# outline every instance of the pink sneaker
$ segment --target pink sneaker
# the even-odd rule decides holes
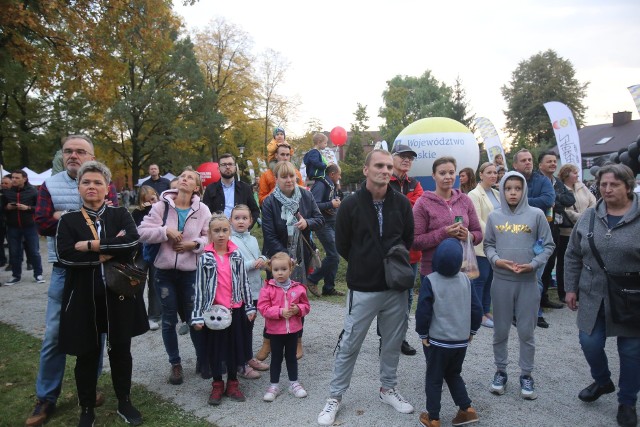
[[[238,375],[243,378],[248,379],[257,379],[261,377],[261,374],[250,366],[245,364],[244,368],[238,368]]]
[[[249,360],[248,365],[252,368],[258,371],[265,371],[269,370],[270,366],[269,364],[260,361],[255,358],[251,358],[253,359]]]

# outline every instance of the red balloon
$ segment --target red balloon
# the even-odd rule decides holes
[[[202,164],[196,169],[199,173],[201,177],[204,187],[212,183],[219,181],[221,177],[219,170],[219,165],[215,162],[207,162]]]
[[[346,143],[347,139],[347,133],[345,129],[339,126],[335,126],[331,131],[330,134],[330,138],[332,142],[335,146],[342,146]]]

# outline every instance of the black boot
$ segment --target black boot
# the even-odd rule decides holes
[[[128,397],[125,399],[119,400],[118,406],[117,413],[126,423],[136,426],[141,425],[143,421],[141,413],[132,405]]]
[[[95,419],[95,417],[94,408],[88,407],[81,407],[81,412],[78,427],[93,427]]]

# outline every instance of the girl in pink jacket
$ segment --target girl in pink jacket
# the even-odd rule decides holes
[[[289,390],[295,397],[304,398],[308,394],[298,380],[298,369],[296,353],[298,333],[302,328],[302,318],[309,313],[310,307],[305,288],[301,283],[289,280],[294,264],[289,255],[283,252],[278,252],[271,257],[268,266],[271,270],[273,279],[267,281],[265,286],[261,289],[258,301],[258,309],[265,319],[266,332],[271,336],[271,349],[270,384],[263,398],[264,401],[272,402],[280,393],[279,382],[283,357],[285,358],[290,383]]]

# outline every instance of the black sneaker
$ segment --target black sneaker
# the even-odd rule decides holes
[[[416,349],[411,346],[406,340],[403,340],[402,344],[401,345],[401,350],[402,354],[406,355],[411,356],[416,354]]]
[[[21,278],[20,277],[16,277],[14,276],[8,281],[4,283],[7,286],[11,286],[17,284],[21,282]]]
[[[564,306],[565,305],[561,303],[557,303],[548,299],[544,300],[539,305],[544,308],[558,309],[562,309]]]
[[[95,420],[95,416],[94,409],[92,408],[86,407],[82,407],[81,410],[80,418],[79,420],[78,427],[93,427]]]
[[[117,413],[126,423],[136,426],[141,425],[143,421],[141,413],[131,404],[130,400],[125,400],[119,401]]]
[[[539,316],[537,322],[537,326],[541,328],[549,328],[549,326],[550,326],[542,316]]]
[[[620,426],[625,427],[637,427],[637,417],[636,408],[630,405],[620,404],[618,410],[617,417],[617,421]]]

